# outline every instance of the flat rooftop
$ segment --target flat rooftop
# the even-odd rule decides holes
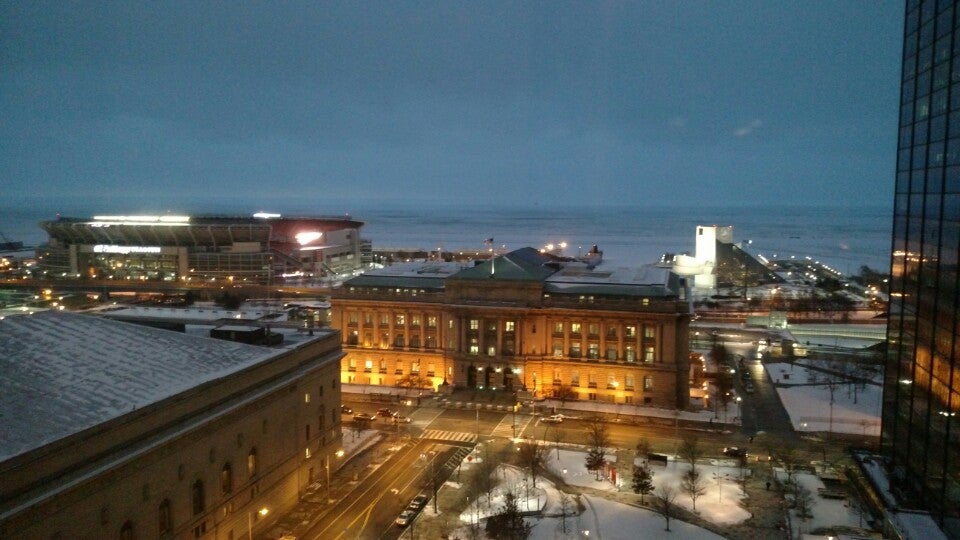
[[[91,315],[57,311],[48,311],[27,315],[8,316],[0,319],[0,392],[0,462],[180,393],[204,383],[222,378],[267,360],[302,342],[324,336],[327,332],[318,332],[317,337],[285,335],[284,346],[269,348],[152,328]]]

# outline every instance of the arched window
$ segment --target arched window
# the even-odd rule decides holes
[[[192,484],[192,491],[193,513],[194,515],[202,513],[205,509],[205,498],[203,482],[198,479]]]
[[[228,462],[223,465],[220,476],[221,493],[225,495],[231,493],[233,487],[232,468],[231,463]]]
[[[249,477],[253,477],[257,475],[258,470],[257,451],[256,447],[252,447],[247,457],[247,468]]]
[[[164,499],[160,504],[158,508],[158,529],[160,536],[172,532],[172,523],[171,504],[169,499]]]
[[[120,535],[119,536],[120,540],[134,540],[134,530],[132,522],[128,520],[123,525],[120,531]]]

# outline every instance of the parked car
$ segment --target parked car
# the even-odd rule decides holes
[[[411,510],[417,511],[423,508],[427,502],[429,498],[425,495],[419,494],[412,499],[407,508]]]
[[[558,414],[557,415],[553,415],[541,418],[540,422],[549,423],[561,423],[563,420],[563,416]]]
[[[392,417],[392,422],[396,424],[401,423],[410,423],[412,420],[408,417],[401,415],[397,414]]]
[[[723,450],[723,455],[729,457],[746,458],[748,454],[746,448],[738,447],[725,447]]]
[[[398,413],[388,408],[381,408],[377,410],[377,415],[383,417],[392,417],[397,415]]]
[[[369,422],[375,420],[375,418],[373,415],[366,413],[358,413],[353,416],[354,420],[358,421]]]
[[[353,409],[345,405],[341,405],[340,408],[342,414],[351,414],[353,413]]]
[[[402,527],[408,526],[416,514],[414,511],[408,509],[404,509],[398,516],[395,520],[395,525]]]

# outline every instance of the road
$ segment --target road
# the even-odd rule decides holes
[[[395,518],[409,503],[412,498],[420,492],[431,495],[431,471],[445,476],[436,483],[438,487],[450,473],[450,468],[444,469],[442,465],[452,458],[458,447],[438,444],[427,440],[414,440],[401,448],[389,459],[356,486],[347,497],[341,499],[303,534],[302,538],[322,540],[333,539],[397,539],[406,529],[394,525]]]

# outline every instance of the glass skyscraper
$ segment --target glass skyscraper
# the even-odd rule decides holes
[[[951,538],[960,538],[960,338],[958,311],[958,247],[960,243],[960,14],[957,0],[907,0],[905,17],[890,289],[890,317],[881,438],[882,451],[891,468],[891,483],[902,507],[927,509]]]

